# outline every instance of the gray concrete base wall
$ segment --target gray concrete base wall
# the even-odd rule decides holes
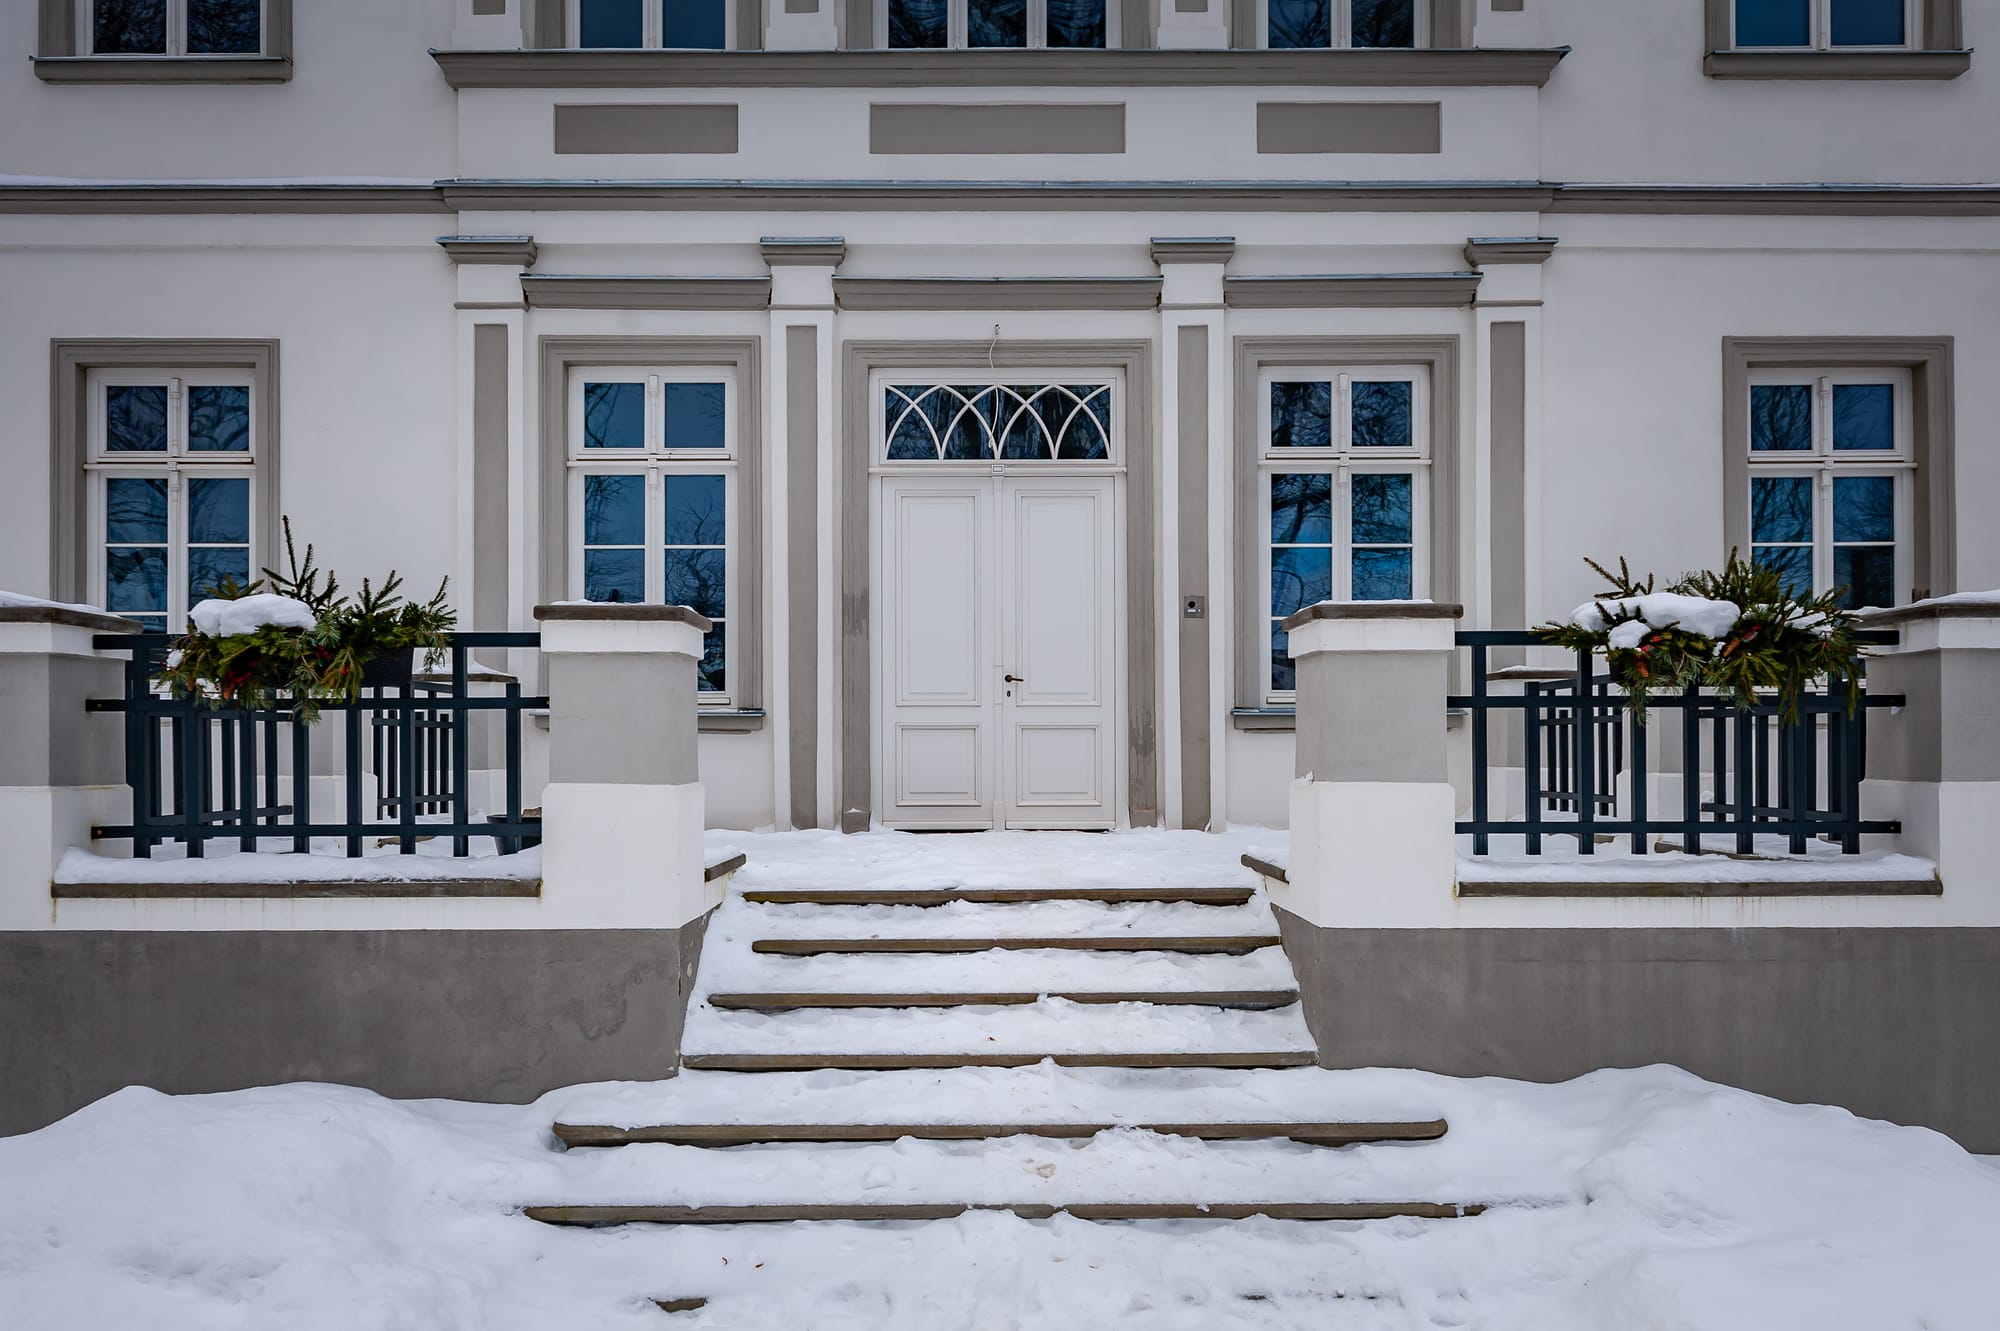
[[[1560,1081],[1603,1067],[1672,1063],[1711,1080],[1794,1102],[1836,1104],[1864,1116],[1936,1128],[1979,1153],[2000,1153],[2000,929],[1916,928],[1816,929],[1321,929],[1278,911],[1323,1067],[1412,1066],[1446,1074]]]
[[[0,1135],[33,1130],[125,1085],[142,1084],[170,1093],[210,1092],[296,1081],[324,1081],[362,1086],[393,1096],[522,1103],[559,1086],[599,1080],[664,1078],[676,1072],[684,1016],[707,916],[677,930],[432,930],[275,932],[0,932]]]

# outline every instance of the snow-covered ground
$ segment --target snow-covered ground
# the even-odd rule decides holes
[[[582,1231],[544,1227],[515,1213],[523,1202],[581,1198],[614,1178],[685,1192],[712,1169],[773,1194],[807,1158],[842,1159],[851,1184],[963,1167],[970,1150],[921,1144],[558,1152],[548,1125],[622,1102],[662,1110],[685,1094],[702,1120],[745,1078],[691,1073],[670,1084],[565,1089],[527,1107],[394,1102],[354,1089],[304,1085],[197,1098],[125,1090],[39,1133],[0,1141],[0,1322],[24,1328],[532,1331],[662,1327],[947,1331],[966,1329],[1479,1328],[1483,1331],[1775,1331],[1991,1331],[2000,1236],[2000,1171],[1935,1134],[1772,1101],[1654,1068],[1599,1073],[1559,1087],[1388,1071],[1213,1074],[1285,1079],[1299,1107],[1334,1116],[1443,1113],[1452,1131],[1439,1142],[1327,1150],[1265,1143],[1202,1154],[1231,1176],[1289,1193],[1302,1169],[1357,1196],[1486,1200],[1495,1208],[1476,1219],[1355,1224],[1026,1221],[990,1213],[937,1222]],[[1117,1156],[1179,1174],[1189,1145],[1126,1134],[1082,1144],[1015,1138],[993,1154],[1039,1195],[1060,1195]],[[666,1319],[648,1298],[706,1295],[707,1309]],[[1008,1075],[1084,1083],[1076,1072],[1032,1069]],[[833,1100],[854,1074],[812,1074]]]
[[[966,835],[913,834],[878,830],[856,836],[822,829],[781,833],[711,830],[706,833],[706,860],[711,864],[740,850],[751,860],[737,880],[741,885],[771,888],[872,888],[1252,885],[1257,878],[1239,862],[1250,847],[1284,842],[1284,831],[1243,825],[1218,834],[1138,828],[1112,833],[1046,832],[997,832]]]

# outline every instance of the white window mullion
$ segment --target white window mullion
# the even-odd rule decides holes
[[[1334,544],[1332,564],[1331,594],[1336,600],[1353,600],[1352,574],[1353,530],[1351,468],[1345,461],[1335,465],[1332,474],[1332,533]]]
[[[643,582],[645,601],[651,605],[664,602],[665,529],[663,468],[656,464],[646,468],[646,511],[644,521],[645,562]]]
[[[166,39],[166,51],[169,56],[185,55],[188,49],[187,34],[187,13],[186,0],[168,0],[166,11],[167,34]]]

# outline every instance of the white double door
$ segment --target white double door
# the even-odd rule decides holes
[[[977,463],[974,475],[948,471],[890,474],[881,478],[877,654],[881,721],[878,806],[883,823],[907,828],[1108,828],[1117,823],[1114,476],[1105,474],[1067,475],[1052,469],[1000,475]]]

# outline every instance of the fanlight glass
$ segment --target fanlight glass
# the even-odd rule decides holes
[[[889,461],[1108,461],[1111,435],[1111,384],[890,384],[883,389],[886,456]]]

